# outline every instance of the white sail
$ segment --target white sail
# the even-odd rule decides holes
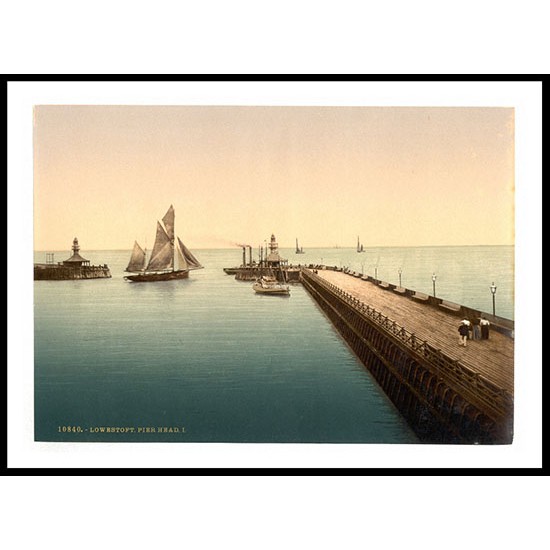
[[[183,252],[181,246],[181,242],[179,238],[178,239],[177,252],[178,264],[177,269],[180,270],[184,270],[188,271],[189,270],[189,266],[183,254]]]
[[[134,246],[130,260],[128,265],[125,271],[131,272],[140,271],[144,269],[146,260],[146,255],[144,251],[135,240]]]
[[[173,269],[174,263],[174,248],[173,241],[161,225],[160,222],[157,222],[157,231],[154,246],[151,254],[151,258],[147,267],[147,271],[159,271]]]
[[[162,219],[168,236],[172,241],[175,237],[174,229],[175,219],[175,212],[172,204],[163,218]]]
[[[186,261],[188,265],[188,269],[191,270],[204,268],[197,259],[183,243],[179,237],[178,238],[179,247],[181,250],[181,252]]]

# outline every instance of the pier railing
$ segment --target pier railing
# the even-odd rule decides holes
[[[437,374],[470,394],[476,401],[480,401],[491,411],[498,416],[508,415],[513,408],[513,397],[508,391],[495,385],[482,375],[463,364],[459,361],[448,356],[424,340],[420,339],[385,315],[309,270],[305,269],[301,272],[303,277],[312,279],[319,285],[338,297],[361,315],[369,319],[387,334],[389,334],[414,353],[422,357],[423,362],[433,367]]]
[[[508,337],[514,338],[514,321],[503,317],[499,316],[465,305],[451,302],[447,300],[420,292],[413,289],[405,288],[393,283],[386,282],[368,275],[364,275],[350,270],[334,266],[316,265],[308,265],[309,269],[320,269],[340,272],[352,277],[359,278],[364,281],[378,286],[384,289],[392,291],[400,295],[414,300],[423,303],[428,306],[444,310],[457,316],[469,318],[477,318],[484,317],[491,322],[491,330],[494,330]]]

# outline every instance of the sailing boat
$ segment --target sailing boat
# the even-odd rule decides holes
[[[123,279],[135,282],[153,282],[188,278],[190,270],[203,268],[201,264],[178,237],[176,243],[174,230],[175,214],[172,204],[162,220],[164,226],[157,220],[157,231],[154,245],[148,265],[145,268],[146,260],[146,253],[136,241],[126,271],[133,274],[127,275]]]
[[[361,253],[365,252],[363,246],[363,244],[360,244],[359,236],[358,235],[357,242],[357,253]]]
[[[298,240],[296,237],[296,249],[295,253],[298,254],[305,254],[304,250],[303,252],[303,247],[300,248],[298,244]]]

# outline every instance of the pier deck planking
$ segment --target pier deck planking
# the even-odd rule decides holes
[[[448,356],[459,361],[466,366],[477,372],[498,386],[513,394],[514,340],[495,331],[490,331],[489,340],[468,340],[467,347],[459,346],[458,326],[461,319],[443,309],[437,309],[387,290],[367,281],[362,280],[341,272],[326,270],[319,270],[318,275],[363,302],[374,308],[423,340],[439,349]]]

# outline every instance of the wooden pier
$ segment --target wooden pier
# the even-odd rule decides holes
[[[514,356],[513,321],[489,317],[493,329],[488,340],[468,340],[466,347],[459,346],[458,326],[462,317],[480,313],[458,305],[368,278],[331,269],[303,269],[301,275],[302,283],[333,323],[336,328],[423,441],[434,443],[485,443],[502,444],[511,443],[513,435],[513,374]]]

